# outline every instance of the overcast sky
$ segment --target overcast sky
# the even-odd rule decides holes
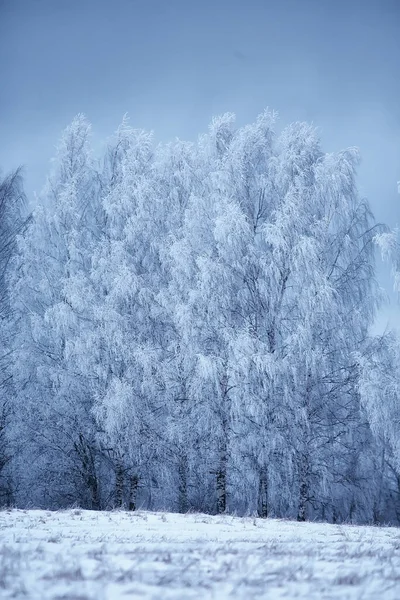
[[[396,184],[400,177],[400,0],[134,0],[0,0],[0,165],[4,171],[23,163],[26,169],[26,186],[29,194],[41,189],[59,134],[77,112],[84,112],[92,122],[97,145],[115,130],[125,112],[130,113],[132,126],[154,129],[157,141],[177,137],[193,139],[206,128],[211,116],[228,110],[236,113],[240,124],[250,121],[267,106],[278,111],[282,125],[295,120],[309,120],[320,128],[324,149],[331,152],[353,144],[360,147],[363,159],[359,177],[360,190],[369,198],[376,218],[393,226],[400,222],[400,200]],[[390,290],[388,269],[381,268],[381,282]],[[384,319],[400,311],[392,296],[392,307],[385,312]]]

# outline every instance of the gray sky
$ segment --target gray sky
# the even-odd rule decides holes
[[[5,171],[20,164],[25,165],[28,194],[41,189],[60,132],[78,112],[84,112],[92,122],[97,144],[115,130],[125,111],[130,114],[132,126],[154,129],[158,141],[178,137],[193,139],[206,128],[211,117],[227,110],[236,112],[240,125],[253,119],[266,105],[278,111],[282,125],[295,120],[309,120],[320,128],[324,150],[329,151],[352,145],[360,146],[363,159],[359,179],[360,190],[369,198],[377,220],[400,225],[400,203],[396,183],[400,178],[400,0],[141,0],[0,0],[0,165]],[[388,268],[381,268],[380,282],[390,291]],[[392,295],[392,307],[385,310],[383,321],[391,313],[396,317],[399,309]]]

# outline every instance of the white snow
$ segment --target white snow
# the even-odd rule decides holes
[[[400,596],[400,529],[393,528],[322,524],[198,514],[181,515],[168,513],[134,512],[96,512],[73,509],[68,511],[54,512],[39,510],[0,510],[0,599],[21,598],[32,600],[118,600],[133,598],[157,599],[240,598],[286,599],[290,598],[319,599],[399,600]]]

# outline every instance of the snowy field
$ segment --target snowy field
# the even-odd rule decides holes
[[[76,509],[62,512],[7,510],[0,511],[0,599],[21,598],[32,600],[119,600],[133,598],[157,599],[238,598],[248,599],[253,598],[279,599],[283,598],[326,599],[400,599],[400,530],[395,528],[381,528],[294,522],[196,514],[182,515],[163,513],[93,512]]]

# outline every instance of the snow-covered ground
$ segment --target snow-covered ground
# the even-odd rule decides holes
[[[255,598],[278,599],[284,598],[325,599],[360,599],[398,600],[400,596],[400,530],[395,528],[381,528],[294,522],[196,514],[180,515],[168,513],[128,512],[94,512],[75,509],[61,512],[6,510],[0,511],[0,599],[21,598],[32,600],[117,600],[133,598],[157,599],[214,598]]]

